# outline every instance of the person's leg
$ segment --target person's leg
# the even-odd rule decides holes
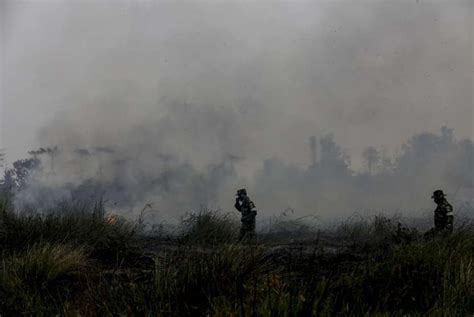
[[[254,222],[250,221],[244,221],[246,222],[242,222],[239,238],[239,241],[253,239],[253,238],[255,234],[255,226]]]
[[[249,225],[249,233],[251,238],[254,239],[255,239],[256,234],[255,229],[256,231],[256,222],[254,217]]]
[[[242,241],[244,239],[245,235],[245,229],[243,224],[242,223],[239,234],[238,241]]]

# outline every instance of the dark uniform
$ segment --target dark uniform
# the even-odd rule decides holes
[[[453,206],[449,203],[448,203],[442,190],[436,190],[432,197],[437,205],[437,207],[434,212],[435,231],[439,232],[443,232],[450,233],[453,231]]]
[[[255,205],[250,199],[247,195],[246,189],[239,189],[237,193],[236,201],[234,206],[241,214],[241,225],[239,237],[239,241],[246,239],[251,239],[255,237],[255,227],[256,217],[257,213]]]

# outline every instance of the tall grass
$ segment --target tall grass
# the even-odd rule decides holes
[[[102,217],[98,217],[94,212],[74,212],[74,210],[65,210],[61,213],[53,213],[45,215],[39,214],[17,214],[11,211],[3,213],[0,217],[0,244],[5,252],[13,252],[30,248],[33,244],[42,243],[67,244],[78,247],[84,248],[89,251],[91,257],[109,264],[118,264],[126,258],[130,253],[139,252],[137,229],[133,224],[119,218],[112,224]]]
[[[67,300],[78,290],[81,271],[87,267],[88,260],[84,249],[61,244],[38,243],[21,252],[2,258],[2,267],[0,271],[0,306],[6,315],[13,315],[19,311],[29,314],[47,314],[57,312],[63,303]]]
[[[236,241],[239,226],[238,221],[229,214],[223,214],[219,212],[202,209],[196,213],[190,213],[183,217],[180,228],[180,238],[181,242],[191,244],[197,244],[212,245],[224,243],[230,243]]]
[[[0,218],[0,315],[25,315],[146,316],[420,316],[428,315],[463,316],[474,314],[474,228],[468,224],[459,228],[451,235],[426,241],[419,232],[392,219],[377,217],[369,221],[351,220],[331,231],[305,231],[305,242],[274,246],[268,234],[262,243],[242,244],[236,242],[238,223],[233,217],[217,212],[204,211],[184,217],[179,229],[180,235],[176,243],[168,242],[161,247],[145,250],[136,224],[117,218],[109,222],[102,212],[68,212],[49,215],[17,215],[7,208]],[[318,239],[319,233],[326,239]]]

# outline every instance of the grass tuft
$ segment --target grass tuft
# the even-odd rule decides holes
[[[63,244],[38,243],[21,252],[13,254],[3,259],[0,275],[0,305],[7,315],[20,312],[26,312],[33,314],[49,313],[55,310],[55,305],[62,305],[62,302],[68,300],[74,292],[79,283],[81,272],[88,266],[88,260],[85,249]]]
[[[181,229],[181,239],[182,243],[214,245],[218,244],[234,242],[236,239],[239,226],[238,222],[234,220],[230,214],[223,214],[216,211],[211,211],[206,209],[202,209],[197,213],[191,213],[182,218]]]

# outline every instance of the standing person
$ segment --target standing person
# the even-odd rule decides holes
[[[451,233],[453,230],[453,206],[446,200],[446,196],[442,190],[437,190],[433,192],[432,198],[437,205],[437,206],[434,212],[434,221],[435,227],[432,229],[433,233]]]
[[[241,219],[241,225],[239,237],[239,241],[255,238],[255,226],[257,211],[254,203],[250,199],[247,194],[246,189],[238,189],[236,197],[236,201],[234,207],[242,214]]]

